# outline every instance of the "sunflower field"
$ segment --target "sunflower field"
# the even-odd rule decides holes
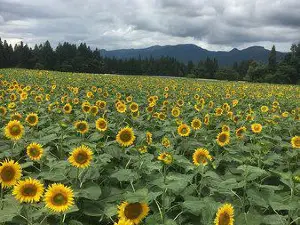
[[[0,199],[0,224],[11,225],[56,225],[60,224],[73,225],[259,225],[300,225],[300,86],[296,86],[170,78],[139,76],[128,76],[68,73],[19,69],[1,69],[0,74]]]

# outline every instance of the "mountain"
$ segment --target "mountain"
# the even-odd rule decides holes
[[[103,49],[100,52],[101,55],[110,58],[114,57],[119,59],[140,58],[150,58],[151,56],[154,58],[159,58],[165,56],[173,57],[182,62],[186,63],[191,60],[196,63],[207,58],[216,58],[220,65],[233,65],[234,62],[240,62],[240,61],[253,59],[254,60],[266,63],[268,59],[270,51],[260,46],[254,46],[241,50],[235,48],[228,52],[226,51],[210,51],[202,48],[196,45],[190,44],[181,44],[179,45],[171,45],[161,46],[157,45],[146,48],[140,49],[124,49],[107,51]],[[277,52],[277,57],[279,61],[284,57],[285,53]]]

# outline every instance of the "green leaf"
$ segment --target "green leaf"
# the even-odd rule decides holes
[[[122,182],[123,181],[133,181],[138,179],[141,177],[137,174],[138,173],[130,169],[120,169],[120,170],[116,172],[111,175],[112,178],[116,178],[117,180]]]
[[[3,223],[11,221],[14,217],[20,214],[20,211],[22,207],[12,196],[5,196],[5,198],[3,201],[3,208],[4,209],[0,210],[0,223]]]
[[[80,191],[79,196],[82,197],[93,200],[98,200],[101,195],[101,189],[98,184],[92,183],[87,183],[83,186],[85,186],[85,188],[82,188]]]

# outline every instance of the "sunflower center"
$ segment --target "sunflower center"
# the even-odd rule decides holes
[[[129,142],[131,139],[131,133],[125,131],[120,134],[120,139],[124,142]]]
[[[35,123],[36,121],[36,117],[34,116],[30,116],[28,119],[29,123]]]
[[[197,162],[200,163],[200,162],[204,164],[207,162],[206,159],[207,158],[203,155],[198,155],[197,158]]]
[[[11,167],[7,167],[9,166],[5,167],[4,167],[1,172],[0,175],[2,180],[6,182],[8,182],[14,179],[15,174],[16,174],[15,170]]]
[[[182,128],[181,131],[181,133],[186,134],[188,132],[187,128]]]
[[[80,164],[85,164],[83,163],[87,162],[88,158],[87,154],[85,152],[81,152],[77,154],[75,158],[76,162]]]
[[[77,127],[78,127],[79,130],[85,130],[86,129],[86,125],[83,123],[79,123]]]
[[[35,196],[37,192],[37,187],[35,185],[31,184],[28,184],[24,186],[22,190],[22,195],[25,196]]]
[[[300,139],[299,138],[295,140],[295,144],[296,146],[300,146]]]
[[[87,112],[90,110],[90,107],[88,106],[84,106],[83,109],[86,113]]]
[[[99,121],[98,126],[102,129],[106,128],[106,122],[104,121]]]
[[[229,225],[230,220],[230,216],[226,213],[222,213],[220,216],[219,221],[219,225]]]
[[[124,213],[126,217],[126,218],[130,219],[134,219],[138,218],[141,214],[143,210],[142,205],[139,203],[132,203],[128,204],[125,208]]]
[[[67,203],[67,197],[61,193],[56,194],[53,198],[53,204],[55,205],[59,205],[57,206],[62,205],[63,205]]]
[[[34,147],[29,150],[31,156],[36,157],[40,155],[40,151],[36,148]]]
[[[200,127],[200,125],[199,121],[194,121],[193,124],[194,127],[196,128]]]
[[[21,133],[21,129],[19,125],[14,125],[11,127],[11,131],[12,135],[19,135]]]
[[[227,137],[226,134],[221,134],[219,137],[219,141],[221,142],[225,142]]]

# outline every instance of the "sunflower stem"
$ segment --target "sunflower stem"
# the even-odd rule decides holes
[[[79,168],[77,168],[76,175],[76,185],[80,184],[79,173]]]
[[[3,210],[3,205],[4,207],[3,200],[3,193],[4,195],[3,190],[2,184],[0,184],[0,190],[1,194],[0,195],[1,195],[0,200],[1,198],[1,203],[0,210]]]
[[[165,219],[166,209],[165,205],[166,193],[167,189],[166,188],[163,192],[162,197],[162,223],[165,224]],[[166,181],[167,169],[166,165],[163,165],[163,177],[164,183],[166,186]]]

